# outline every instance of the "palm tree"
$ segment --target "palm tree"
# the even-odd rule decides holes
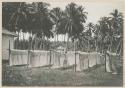
[[[115,37],[114,36],[118,34],[119,34],[120,29],[119,31],[120,27],[120,21],[122,18],[122,14],[117,11],[119,10],[115,10],[113,11],[115,12],[111,13],[112,17],[104,17],[101,19],[100,24],[101,30],[103,34],[102,33],[103,40],[102,38],[103,42],[107,42],[106,43],[109,42],[110,40],[110,44],[108,43],[109,45],[108,44],[108,48],[112,53],[114,44],[113,42],[115,42]]]
[[[111,22],[113,23],[111,25],[112,25],[112,31],[111,30],[114,39],[115,38],[115,36],[122,36],[120,37],[120,41],[119,42],[122,41],[122,38],[123,38],[123,16],[122,13],[117,10],[116,8],[112,13],[109,14],[113,17],[111,17]],[[116,39],[117,41],[115,42],[116,43],[116,46],[118,44],[118,46],[117,47],[119,47],[119,45],[118,42],[117,42],[119,39]],[[117,48],[115,49],[117,53]],[[113,40],[112,41],[113,42]],[[121,43],[122,44],[122,43]],[[121,45],[122,46],[122,45]]]
[[[48,38],[53,37],[53,34],[51,30],[52,30],[53,22],[51,20],[49,13],[48,6],[50,6],[46,3],[42,2],[35,2],[34,4],[33,2],[31,6],[32,8],[31,12],[30,10],[28,14],[29,15],[28,18],[28,29],[32,29],[30,31],[35,35],[37,36],[35,37],[42,38],[42,40],[45,39],[46,36]],[[37,44],[39,43],[35,43],[33,44]],[[35,45],[33,46],[37,46],[39,45]]]
[[[102,38],[101,35],[100,29],[100,25],[98,24],[96,24],[93,32],[94,34],[95,46],[95,51],[99,52],[98,51],[99,47],[99,43]]]
[[[54,30],[57,36],[57,43],[58,41],[58,34],[62,34],[63,32],[61,31],[64,31],[59,29],[59,25],[61,21],[64,17],[64,14],[62,10],[58,7],[54,8],[50,11],[50,16],[52,19],[55,25],[55,30]]]
[[[69,38],[72,38],[73,41],[74,39],[78,38],[79,35],[84,29],[83,23],[85,23],[87,18],[86,15],[88,13],[84,12],[84,8],[81,6],[79,6],[74,3],[71,3],[67,5],[65,11],[65,17],[62,21],[61,19],[61,23],[59,27],[60,28],[63,30],[64,30],[64,31],[67,35],[68,36],[67,41],[67,49],[68,51],[68,46]]]
[[[112,23],[112,27],[113,27],[112,31],[116,33],[117,32],[119,32],[119,28],[120,24],[123,19],[122,20],[123,16],[122,13],[118,12],[118,10],[116,9],[111,13],[109,14],[113,17],[111,17]]]
[[[87,37],[88,41],[88,50],[86,51],[90,51],[91,49],[91,45],[93,45],[89,43],[93,41],[92,35],[94,28],[94,24],[90,22],[87,26],[88,28],[87,33],[86,31],[87,35],[88,39]]]
[[[88,46],[88,39],[86,34],[88,33],[84,32],[81,32],[83,33],[80,33],[79,37],[78,35],[78,40],[77,44],[79,44],[77,46],[78,50],[84,51],[84,52],[88,51],[88,47],[85,46]]]
[[[23,30],[26,29],[26,24],[25,26],[27,18],[27,14],[25,12],[25,8],[24,10],[25,6],[25,3],[21,2],[22,3],[18,3],[18,6],[16,11],[14,12],[13,13],[10,18],[8,22],[8,26],[14,30],[10,30],[13,31],[17,31],[19,34],[19,32],[22,28]]]
[[[100,48],[102,53],[103,51],[103,47],[104,49],[105,45],[108,46],[109,51],[112,44],[111,39],[112,41],[112,37],[110,36],[112,36],[111,31],[111,22],[109,17],[102,17],[99,22],[100,28],[98,29],[100,29],[99,33],[100,37]],[[110,40],[110,44],[108,43],[109,41],[107,40]],[[107,44],[108,44],[109,45],[107,45]]]

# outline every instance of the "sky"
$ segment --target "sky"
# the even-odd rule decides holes
[[[113,12],[114,9],[118,9],[119,12],[123,12],[124,10],[124,5],[123,0],[116,0],[115,2],[109,1],[111,2],[107,1],[105,2],[101,2],[97,1],[99,2],[95,2],[92,0],[88,0],[88,3],[87,1],[79,0],[75,0],[74,3],[76,3],[78,5],[82,5],[85,9],[86,12],[88,12],[87,17],[87,21],[86,23],[92,22],[92,23],[96,24],[101,17],[106,16],[110,16],[110,13]],[[60,0],[56,1],[58,0],[50,0],[46,2],[50,4],[50,7],[49,8],[51,9],[55,7],[59,7],[63,10],[65,9],[66,5],[67,5],[72,2],[74,1],[68,0],[64,1]],[[64,40],[63,37],[64,36],[59,35],[59,39],[60,41]],[[50,39],[53,40],[55,39]]]
[[[81,6],[85,7],[85,11],[88,12],[87,19],[87,23],[90,22],[96,23],[99,19],[101,17],[105,16],[109,16],[110,13],[113,12],[114,9],[118,9],[119,12],[123,12],[124,10],[124,4],[123,0],[111,0],[105,1],[107,0],[102,0],[101,2],[98,0],[43,0],[41,1],[46,2],[50,4],[49,9],[51,9],[55,7],[59,7],[63,10],[65,9],[66,5],[70,4],[72,2],[76,3],[78,5],[83,5]]]
[[[119,1],[120,2],[102,2],[104,3],[100,2],[80,2],[76,1],[74,2],[78,5],[83,5],[81,6],[85,7],[85,11],[88,12],[87,18],[88,16],[87,22],[91,22],[96,23],[99,19],[100,17],[104,16],[108,16],[110,12],[111,13],[114,9],[117,9],[121,12],[123,12],[124,8],[123,10],[123,6],[124,4],[123,3]],[[67,5],[73,1],[63,2],[56,1],[58,2],[51,2],[50,0],[49,4],[50,2],[50,9],[54,8],[55,7],[59,7],[64,10],[66,5]]]

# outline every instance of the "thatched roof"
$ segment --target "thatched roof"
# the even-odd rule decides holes
[[[17,34],[13,32],[11,32],[4,28],[2,28],[2,34],[9,35],[17,37]]]

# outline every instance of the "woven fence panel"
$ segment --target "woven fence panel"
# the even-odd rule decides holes
[[[29,56],[29,62],[28,60],[29,67],[36,67],[45,66],[50,64],[50,52],[48,51],[39,51],[33,50],[35,51],[30,51]]]
[[[26,50],[11,50],[10,59],[10,66],[15,65],[26,65],[28,60],[28,51]]]

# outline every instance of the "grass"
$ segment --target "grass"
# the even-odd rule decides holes
[[[122,73],[118,75],[113,75],[110,73],[105,72],[104,67],[105,66],[97,66],[88,70],[79,72],[75,72],[71,69],[72,70],[66,69],[50,69],[46,67],[32,68],[28,68],[25,66],[15,66],[11,67],[6,64],[3,64],[2,67],[3,67],[2,72],[2,85],[5,86],[122,86],[123,84],[123,78]]]

